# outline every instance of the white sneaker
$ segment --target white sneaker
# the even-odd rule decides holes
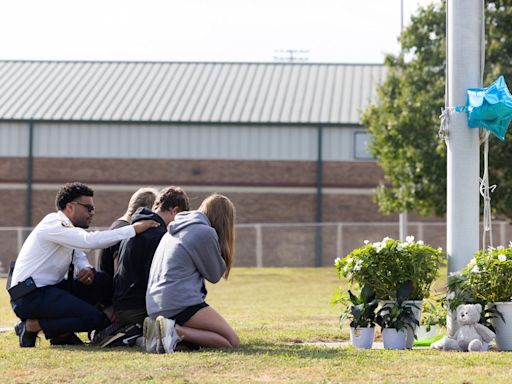
[[[157,326],[156,325],[158,337],[157,338],[159,341],[159,345],[163,347],[165,353],[173,353],[175,348],[176,344],[182,340],[183,338],[178,335],[175,328],[175,321],[162,316],[158,316],[156,320]]]
[[[143,325],[143,334],[146,351],[148,352],[157,353],[157,341],[158,339],[157,334],[157,330],[156,321],[149,317],[145,317]]]

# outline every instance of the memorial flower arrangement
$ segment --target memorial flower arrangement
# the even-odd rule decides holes
[[[408,281],[412,281],[413,289],[410,299],[415,300],[421,300],[429,296],[431,284],[437,276],[439,268],[445,263],[445,252],[440,248],[434,248],[421,241],[414,241],[414,236],[408,236],[405,242],[386,237],[382,241],[373,243],[366,240],[362,246],[353,250],[346,257],[335,259],[335,264],[339,277],[348,278],[351,284],[356,284],[360,286],[368,286],[376,293],[376,297],[381,300],[395,299],[398,287]]]
[[[450,308],[455,308],[458,304],[465,303],[476,303],[503,302],[512,301],[512,242],[507,248],[500,246],[495,248],[491,246],[485,250],[478,251],[463,270],[458,273],[452,274],[449,277],[447,300],[450,304]]]

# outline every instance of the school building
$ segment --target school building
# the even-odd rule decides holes
[[[0,227],[31,227],[53,209],[56,190],[65,182],[82,181],[95,189],[96,216],[93,225],[105,228],[124,212],[129,197],[138,187],[178,185],[188,192],[194,209],[208,193],[219,192],[231,198],[237,207],[238,239],[237,265],[329,265],[339,252],[340,226],[330,227],[331,223],[385,223],[397,221],[397,215],[383,217],[372,199],[373,188],[383,180],[383,174],[365,148],[368,136],[360,121],[361,113],[375,96],[377,86],[385,77],[385,66],[373,64],[252,63],[183,62],[0,61]],[[16,253],[10,231],[0,231],[0,242],[7,245],[0,255],[3,264]],[[363,230],[345,225],[342,233],[347,247],[358,244],[354,237]],[[377,229],[378,235],[396,235],[397,227]],[[443,246],[444,229],[433,228],[436,237]],[[326,223],[321,231],[316,223]],[[434,236],[422,230],[425,237]]]

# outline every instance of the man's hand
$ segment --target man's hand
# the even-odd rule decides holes
[[[150,228],[154,228],[159,226],[161,225],[157,222],[153,220],[142,220],[133,224],[133,226],[137,235],[145,231]]]
[[[83,284],[88,285],[92,284],[92,283],[94,279],[94,270],[91,268],[85,268],[80,270],[77,276],[77,280]]]

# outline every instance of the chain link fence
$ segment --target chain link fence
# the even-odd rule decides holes
[[[365,239],[372,242],[379,241],[386,236],[398,239],[399,233],[399,227],[397,222],[340,222],[336,223],[308,224],[301,223],[265,224],[239,224],[236,228],[236,256],[235,265],[243,267],[301,267],[328,266],[333,264],[335,258],[344,256],[353,249],[361,245]],[[31,229],[26,227],[0,227],[0,274],[6,274],[10,260],[14,260]],[[435,247],[446,248],[446,222],[408,222],[408,234],[415,236],[415,240],[422,240],[426,243]],[[512,227],[507,221],[494,221],[493,226],[494,246],[502,245],[507,246],[512,239]],[[89,256],[92,263],[98,265],[100,251],[91,251]]]

